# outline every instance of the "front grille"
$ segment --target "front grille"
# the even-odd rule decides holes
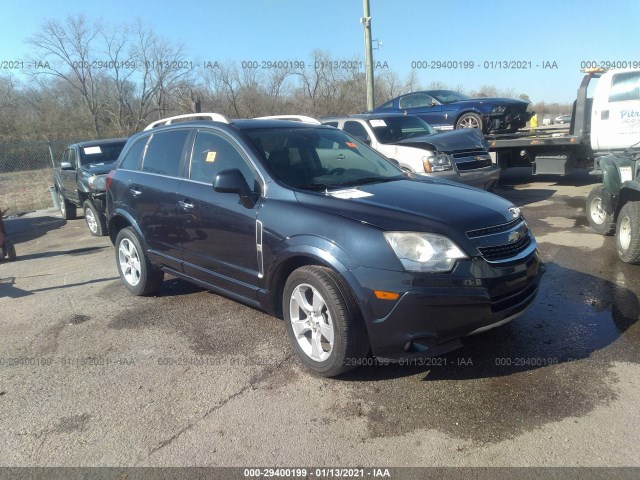
[[[481,149],[468,149],[466,150],[459,150],[455,152],[454,152],[450,155],[455,159],[463,158],[468,157],[472,157],[478,155],[486,155],[488,151]]]
[[[522,217],[519,217],[507,223],[494,226],[468,231],[467,235],[470,239],[493,234],[507,231],[515,227],[519,223],[524,221]]]
[[[457,162],[456,167],[458,171],[467,171],[472,170],[489,167],[493,164],[491,159],[484,159],[482,160],[474,160],[462,162]]]
[[[482,247],[478,248],[483,257],[488,261],[494,261],[508,259],[517,255],[526,249],[531,243],[531,238],[528,234],[524,237],[516,242],[503,245],[487,247]]]

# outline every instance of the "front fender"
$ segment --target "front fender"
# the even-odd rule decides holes
[[[618,165],[619,161],[618,157],[614,156],[607,156],[600,159],[599,162],[603,177],[603,185],[606,192],[611,195],[618,195],[622,186]]]
[[[279,283],[287,281],[282,275],[288,273],[290,269],[300,265],[316,264],[325,266],[330,268],[339,274],[347,284],[357,302],[364,317],[371,318],[372,313],[364,291],[351,271],[358,266],[353,259],[339,246],[325,238],[309,235],[301,235],[284,240],[269,263],[269,267],[265,273],[265,284],[271,292],[277,291]]]

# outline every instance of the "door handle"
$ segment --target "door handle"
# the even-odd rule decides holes
[[[194,206],[193,204],[188,202],[189,201],[178,201],[179,206],[183,209],[188,210],[190,210],[194,208]]]
[[[131,188],[130,191],[131,195],[135,198],[139,197],[142,193],[141,191]]]
[[[343,154],[340,154],[336,155],[336,158],[340,160],[344,159],[345,157],[345,155]]]

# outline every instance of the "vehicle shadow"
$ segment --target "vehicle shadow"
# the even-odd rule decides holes
[[[363,382],[424,374],[424,380],[430,382],[442,380],[467,380],[507,376],[517,373],[537,370],[593,357],[596,353],[605,361],[623,361],[640,364],[640,330],[636,325],[640,311],[639,297],[622,283],[618,284],[549,263],[535,302],[523,316],[506,325],[475,336],[462,338],[463,347],[440,357],[401,364],[382,365],[378,362],[350,371],[339,377],[342,381]]]
[[[42,258],[46,258],[65,255],[74,256],[80,256],[85,255],[108,248],[113,248],[109,246],[94,246],[92,247],[84,247],[70,250],[54,251],[41,252],[32,254],[22,255],[18,255],[17,261],[22,261]]]
[[[61,218],[55,217],[47,214],[35,216],[20,216],[14,217],[10,216],[4,220],[4,224],[7,234],[15,244],[19,244],[25,242],[38,238],[44,235],[49,231],[58,229],[65,225],[66,221]]]

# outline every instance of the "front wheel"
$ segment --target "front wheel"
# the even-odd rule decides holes
[[[585,209],[590,226],[596,232],[603,235],[610,235],[614,233],[616,224],[613,215],[606,212],[603,207],[603,198],[604,186],[597,186],[589,192],[586,202],[586,207]]]
[[[142,247],[137,235],[132,227],[126,227],[118,233],[115,244],[116,259],[117,265],[121,279],[127,289],[135,295],[143,296],[154,293],[159,289],[164,277],[164,273],[150,262]]]
[[[483,125],[482,118],[477,114],[469,112],[464,114],[457,120],[456,125],[456,129],[467,128],[476,128],[482,131],[483,129]]]
[[[103,236],[107,234],[107,228],[105,215],[97,210],[94,204],[90,200],[86,200],[83,204],[85,215],[85,219],[88,227],[90,231],[93,236]]]
[[[353,368],[367,355],[369,347],[367,334],[357,305],[348,287],[338,274],[327,268],[318,266],[304,266],[294,271],[287,280],[283,296],[283,309],[288,336],[299,358],[307,368],[320,375],[330,377],[337,375]]]
[[[616,245],[619,258],[625,263],[636,264],[640,264],[640,202],[636,201],[632,201],[625,204],[619,213],[616,225]]]

